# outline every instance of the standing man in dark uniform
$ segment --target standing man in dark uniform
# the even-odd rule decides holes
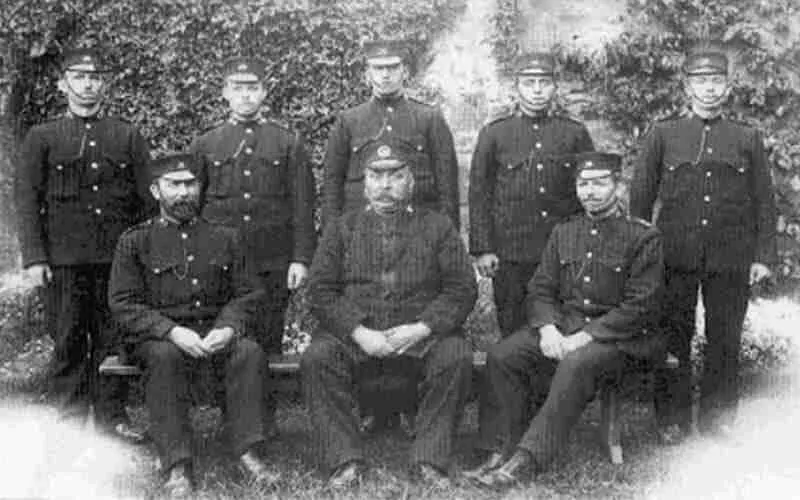
[[[416,435],[411,451],[412,478],[441,485],[445,481],[453,439],[471,384],[472,353],[461,328],[477,297],[477,287],[470,260],[457,229],[447,215],[413,205],[414,179],[412,161],[416,156],[408,144],[399,141],[394,144],[375,142],[365,148],[365,195],[368,205],[329,222],[312,265],[309,284],[311,309],[321,326],[302,358],[301,365],[306,400],[312,419],[313,436],[323,465],[333,472],[328,483],[333,487],[343,487],[357,482],[365,466],[359,430],[357,387],[363,373],[401,373],[412,378],[419,389]]]
[[[322,223],[326,225],[339,215],[351,209],[362,209],[364,204],[363,189],[365,172],[364,163],[366,146],[377,141],[401,141],[413,152],[412,165],[415,181],[414,205],[421,208],[429,208],[446,214],[459,227],[459,204],[458,167],[452,134],[442,114],[438,109],[414,100],[404,95],[404,83],[408,76],[408,49],[402,42],[382,40],[365,44],[366,78],[372,89],[372,97],[369,101],[341,113],[330,132],[325,158],[324,173]]]
[[[108,75],[112,70],[99,50],[79,49],[67,54],[58,88],[67,98],[68,110],[65,116],[32,128],[24,141],[16,181],[17,208],[20,220],[19,233],[23,265],[35,284],[45,287],[48,330],[55,343],[49,392],[66,418],[86,418],[90,404],[95,404],[99,424],[104,428],[119,427],[124,433],[128,423],[124,406],[128,387],[105,386],[99,391],[96,367],[115,341],[107,304],[107,282],[114,248],[120,233],[147,215],[147,207],[151,207],[146,169],[149,154],[147,143],[132,125],[102,113],[102,105],[109,84]]]
[[[469,195],[470,223],[470,252],[476,259],[476,266],[481,276],[493,278],[494,293],[501,333],[505,338],[525,323],[525,309],[526,285],[537,267],[542,250],[554,225],[568,216],[580,212],[581,208],[574,189],[574,166],[573,155],[594,149],[591,137],[584,125],[574,120],[553,114],[550,108],[556,91],[555,60],[550,54],[534,53],[519,57],[514,65],[518,105],[516,110],[511,110],[492,119],[480,131],[471,166]]]
[[[528,325],[489,349],[487,355],[487,391],[481,396],[480,419],[480,437],[482,445],[493,452],[485,463],[467,474],[486,486],[509,487],[521,478],[524,470],[544,468],[566,444],[570,431],[589,402],[593,399],[602,379],[617,377],[625,363],[632,359],[653,360],[665,356],[664,343],[652,329],[657,315],[663,276],[662,241],[659,231],[647,222],[625,216],[617,201],[618,176],[621,162],[619,155],[603,153],[587,153],[578,157],[576,191],[586,213],[573,216],[555,227],[541,257],[541,263],[529,285],[528,308]],[[527,419],[526,393],[540,384],[550,392],[532,422]]]
[[[188,413],[191,403],[189,387],[197,371],[208,368],[224,384],[226,401],[225,423],[234,453],[243,468],[258,482],[273,483],[278,476],[270,471],[253,449],[265,438],[263,418],[263,387],[267,365],[266,357],[258,344],[246,336],[248,322],[263,294],[248,267],[250,261],[241,249],[238,230],[209,222],[199,216],[203,179],[201,161],[192,155],[174,155],[151,163],[152,195],[160,204],[160,216],[133,227],[121,236],[114,258],[109,288],[110,308],[123,331],[134,360],[144,367],[145,398],[151,421],[151,434],[158,449],[163,470],[170,476],[164,487],[170,498],[187,498],[191,496],[191,430]]]
[[[202,215],[210,221],[239,228],[247,254],[254,257],[253,269],[258,275],[265,294],[254,320],[258,334],[257,339],[268,355],[280,353],[289,292],[298,288],[306,278],[316,242],[313,214],[315,202],[315,182],[302,139],[285,127],[260,115],[266,92],[264,84],[265,68],[261,61],[239,57],[228,60],[225,65],[223,95],[230,107],[230,119],[196,139],[190,149],[206,159],[210,171]],[[270,409],[274,402],[268,397]]]
[[[721,111],[730,91],[727,56],[720,49],[695,50],[687,58],[685,87],[691,103],[691,112],[680,118],[655,123],[646,138],[634,173],[630,191],[632,214],[651,220],[657,196],[662,202],[657,224],[664,234],[666,296],[662,326],[670,341],[669,350],[681,360],[678,374],[674,379],[663,373],[658,386],[656,400],[663,442],[678,443],[691,428],[691,376],[690,345],[694,334],[698,287],[702,287],[707,341],[705,350],[698,425],[702,432],[721,437],[728,437],[738,401],[738,364],[742,327],[748,302],[750,286],[771,274],[767,265],[776,262],[776,212],[768,160],[760,131],[724,118]]]

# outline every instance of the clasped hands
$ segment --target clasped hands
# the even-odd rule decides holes
[[[557,360],[561,360],[569,353],[587,344],[593,340],[591,335],[582,330],[569,336],[564,336],[555,325],[550,324],[544,326],[539,329],[540,335],[540,348],[542,352],[546,357]]]
[[[226,347],[234,337],[234,329],[230,327],[225,327],[212,329],[203,339],[199,334],[192,329],[181,326],[175,326],[170,331],[168,335],[168,339],[173,342],[176,346],[188,355],[196,359],[204,358],[214,354],[220,351]]]
[[[385,330],[377,330],[361,326],[356,327],[352,334],[353,339],[368,356],[381,358],[396,355],[401,355],[417,343],[430,335],[431,331],[427,325],[421,322],[404,324]]]

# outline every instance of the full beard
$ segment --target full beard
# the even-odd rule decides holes
[[[180,222],[187,222],[191,220],[199,214],[199,200],[195,199],[190,199],[188,200],[183,200],[164,205],[164,211],[171,217]]]

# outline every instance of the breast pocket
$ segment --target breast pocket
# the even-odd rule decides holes
[[[206,191],[207,195],[215,197],[225,197],[230,195],[234,189],[235,177],[235,158],[214,157],[208,159],[208,187]]]
[[[364,176],[364,162],[366,159],[365,147],[375,140],[371,138],[359,138],[351,141],[350,160],[347,169],[345,181],[358,183],[363,182]]]
[[[81,168],[80,159],[73,156],[53,156],[48,159],[48,196],[52,199],[60,201],[76,200],[79,196],[81,181]]]
[[[188,300],[188,270],[185,264],[175,259],[168,259],[156,257],[145,263],[147,271],[147,293],[153,305],[165,307],[177,305],[184,303]]]
[[[689,194],[691,183],[694,182],[692,174],[694,166],[688,162],[680,162],[674,160],[664,162],[659,191],[659,197],[665,201],[674,201],[679,200]]]
[[[232,263],[228,260],[220,258],[216,258],[211,260],[203,271],[204,291],[205,299],[207,303],[220,304],[224,304],[228,299],[231,294],[232,276]]]
[[[415,181],[415,192],[424,198],[438,198],[438,190],[436,174],[433,170],[425,137],[421,135],[414,135],[409,137],[403,137],[399,138],[407,152],[411,155],[412,161],[412,166],[411,166]]]
[[[112,196],[119,197],[130,197],[136,190],[135,178],[130,159],[127,155],[104,155],[103,163],[100,168],[89,167],[93,171],[99,170],[100,182],[109,187]]]
[[[259,158],[254,162],[254,166],[252,174],[254,186],[258,193],[270,196],[278,196],[286,193],[286,175],[288,164],[288,159],[283,156],[272,155],[264,158]]]
[[[587,274],[591,279],[590,283],[594,283],[591,295],[595,297],[598,302],[613,305],[618,304],[624,297],[624,290],[627,274],[627,270],[624,260],[618,257],[605,257],[598,260],[591,268],[591,274]]]
[[[501,201],[509,201],[529,199],[533,195],[536,175],[535,170],[532,169],[529,161],[525,158],[510,159],[505,163],[497,165],[497,198]]]
[[[719,196],[723,202],[741,204],[743,208],[747,207],[751,199],[750,195],[751,185],[749,181],[751,177],[750,174],[751,167],[748,161],[738,159],[732,159],[722,160],[720,175],[720,187],[717,196]]]

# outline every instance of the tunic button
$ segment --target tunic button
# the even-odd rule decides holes
[[[705,195],[703,199],[704,199],[705,202],[710,202],[711,200],[710,196],[706,195]]]
[[[90,123],[86,123],[85,126],[86,129],[88,130],[92,128],[92,125]]]
[[[417,150],[419,151],[423,151],[423,146],[421,145],[417,145]]]
[[[97,215],[101,215],[102,213],[102,209],[98,208],[94,210]]]
[[[512,164],[508,164],[507,167],[509,169],[513,169],[513,165]]]
[[[546,217],[548,216],[548,212],[546,211],[542,211],[541,213],[542,217]]]
[[[711,171],[706,171],[706,177],[711,177],[712,174]]]
[[[251,198],[251,194],[248,192],[247,192],[243,194],[243,196],[245,200],[249,200]]]
[[[541,149],[542,145],[542,144],[537,142],[535,145],[535,146],[537,149]]]
[[[214,161],[214,166],[220,166],[221,162],[220,164],[220,161]]]
[[[56,170],[61,171],[62,171],[64,167],[62,167],[64,166],[59,164],[59,165],[56,166]]]
[[[99,189],[98,185],[93,185],[92,188],[93,191],[96,192],[99,190]]]
[[[583,280],[587,283],[591,282],[591,277],[589,276],[584,276]]]
[[[358,150],[358,148],[356,147],[354,147],[352,148],[353,152],[359,151]]]
[[[92,162],[91,164],[91,168],[96,170],[97,169],[99,168],[99,164],[95,162]]]
[[[96,141],[92,140],[87,144],[92,147],[96,146]]]
[[[386,129],[391,132],[393,130],[391,125],[387,125]]]
[[[201,300],[200,302],[199,300],[195,302],[195,306],[198,307],[202,306],[201,305]]]
[[[536,169],[540,171],[543,170],[543,164],[539,163],[538,165],[537,163]]]
[[[539,129],[539,125],[536,123],[534,123],[533,126],[534,129],[537,130]]]
[[[121,169],[125,169],[127,166],[127,164],[125,163],[121,163],[120,166]]]
[[[193,278],[191,281],[192,285],[198,285],[199,281],[197,278]]]
[[[711,128],[710,125],[705,125],[704,128],[704,130],[709,131],[710,131]]]
[[[587,298],[583,300],[584,305],[589,305],[591,304],[591,300]]]
[[[194,255],[190,254],[186,256],[186,258],[188,262],[193,262],[195,258]]]
[[[710,147],[708,148],[707,149],[707,153],[709,153],[709,154],[713,153],[713,149]]]
[[[394,111],[393,107],[387,107],[387,111],[391,113]]]
[[[243,174],[248,177],[251,175],[251,171],[248,169],[247,169],[243,171]]]
[[[245,214],[244,216],[243,214],[243,219],[245,222],[249,222],[251,220],[251,216],[247,214]]]
[[[702,219],[701,222],[702,225],[704,226],[708,225],[708,220],[706,219]]]
[[[545,193],[546,191],[544,187],[540,187],[539,190],[540,193]]]
[[[248,129],[245,129],[245,133],[248,134],[252,134],[253,132],[254,131],[250,128],[246,128]]]
[[[597,229],[593,228],[590,230],[590,234],[594,236],[598,234],[598,233]]]
[[[591,259],[593,257],[593,253],[590,251],[586,253],[587,258]]]
[[[245,149],[245,153],[249,155],[252,154],[253,150],[252,148],[248,147]]]
[[[274,159],[273,164],[277,166],[280,165],[280,160],[275,160]]]
[[[587,317],[584,318],[586,323],[591,322],[591,318],[587,316]]]
[[[160,268],[155,268],[154,271],[155,274],[160,274],[161,271]]]
[[[185,232],[181,234],[181,238],[185,240],[188,239],[188,233],[185,233]]]

